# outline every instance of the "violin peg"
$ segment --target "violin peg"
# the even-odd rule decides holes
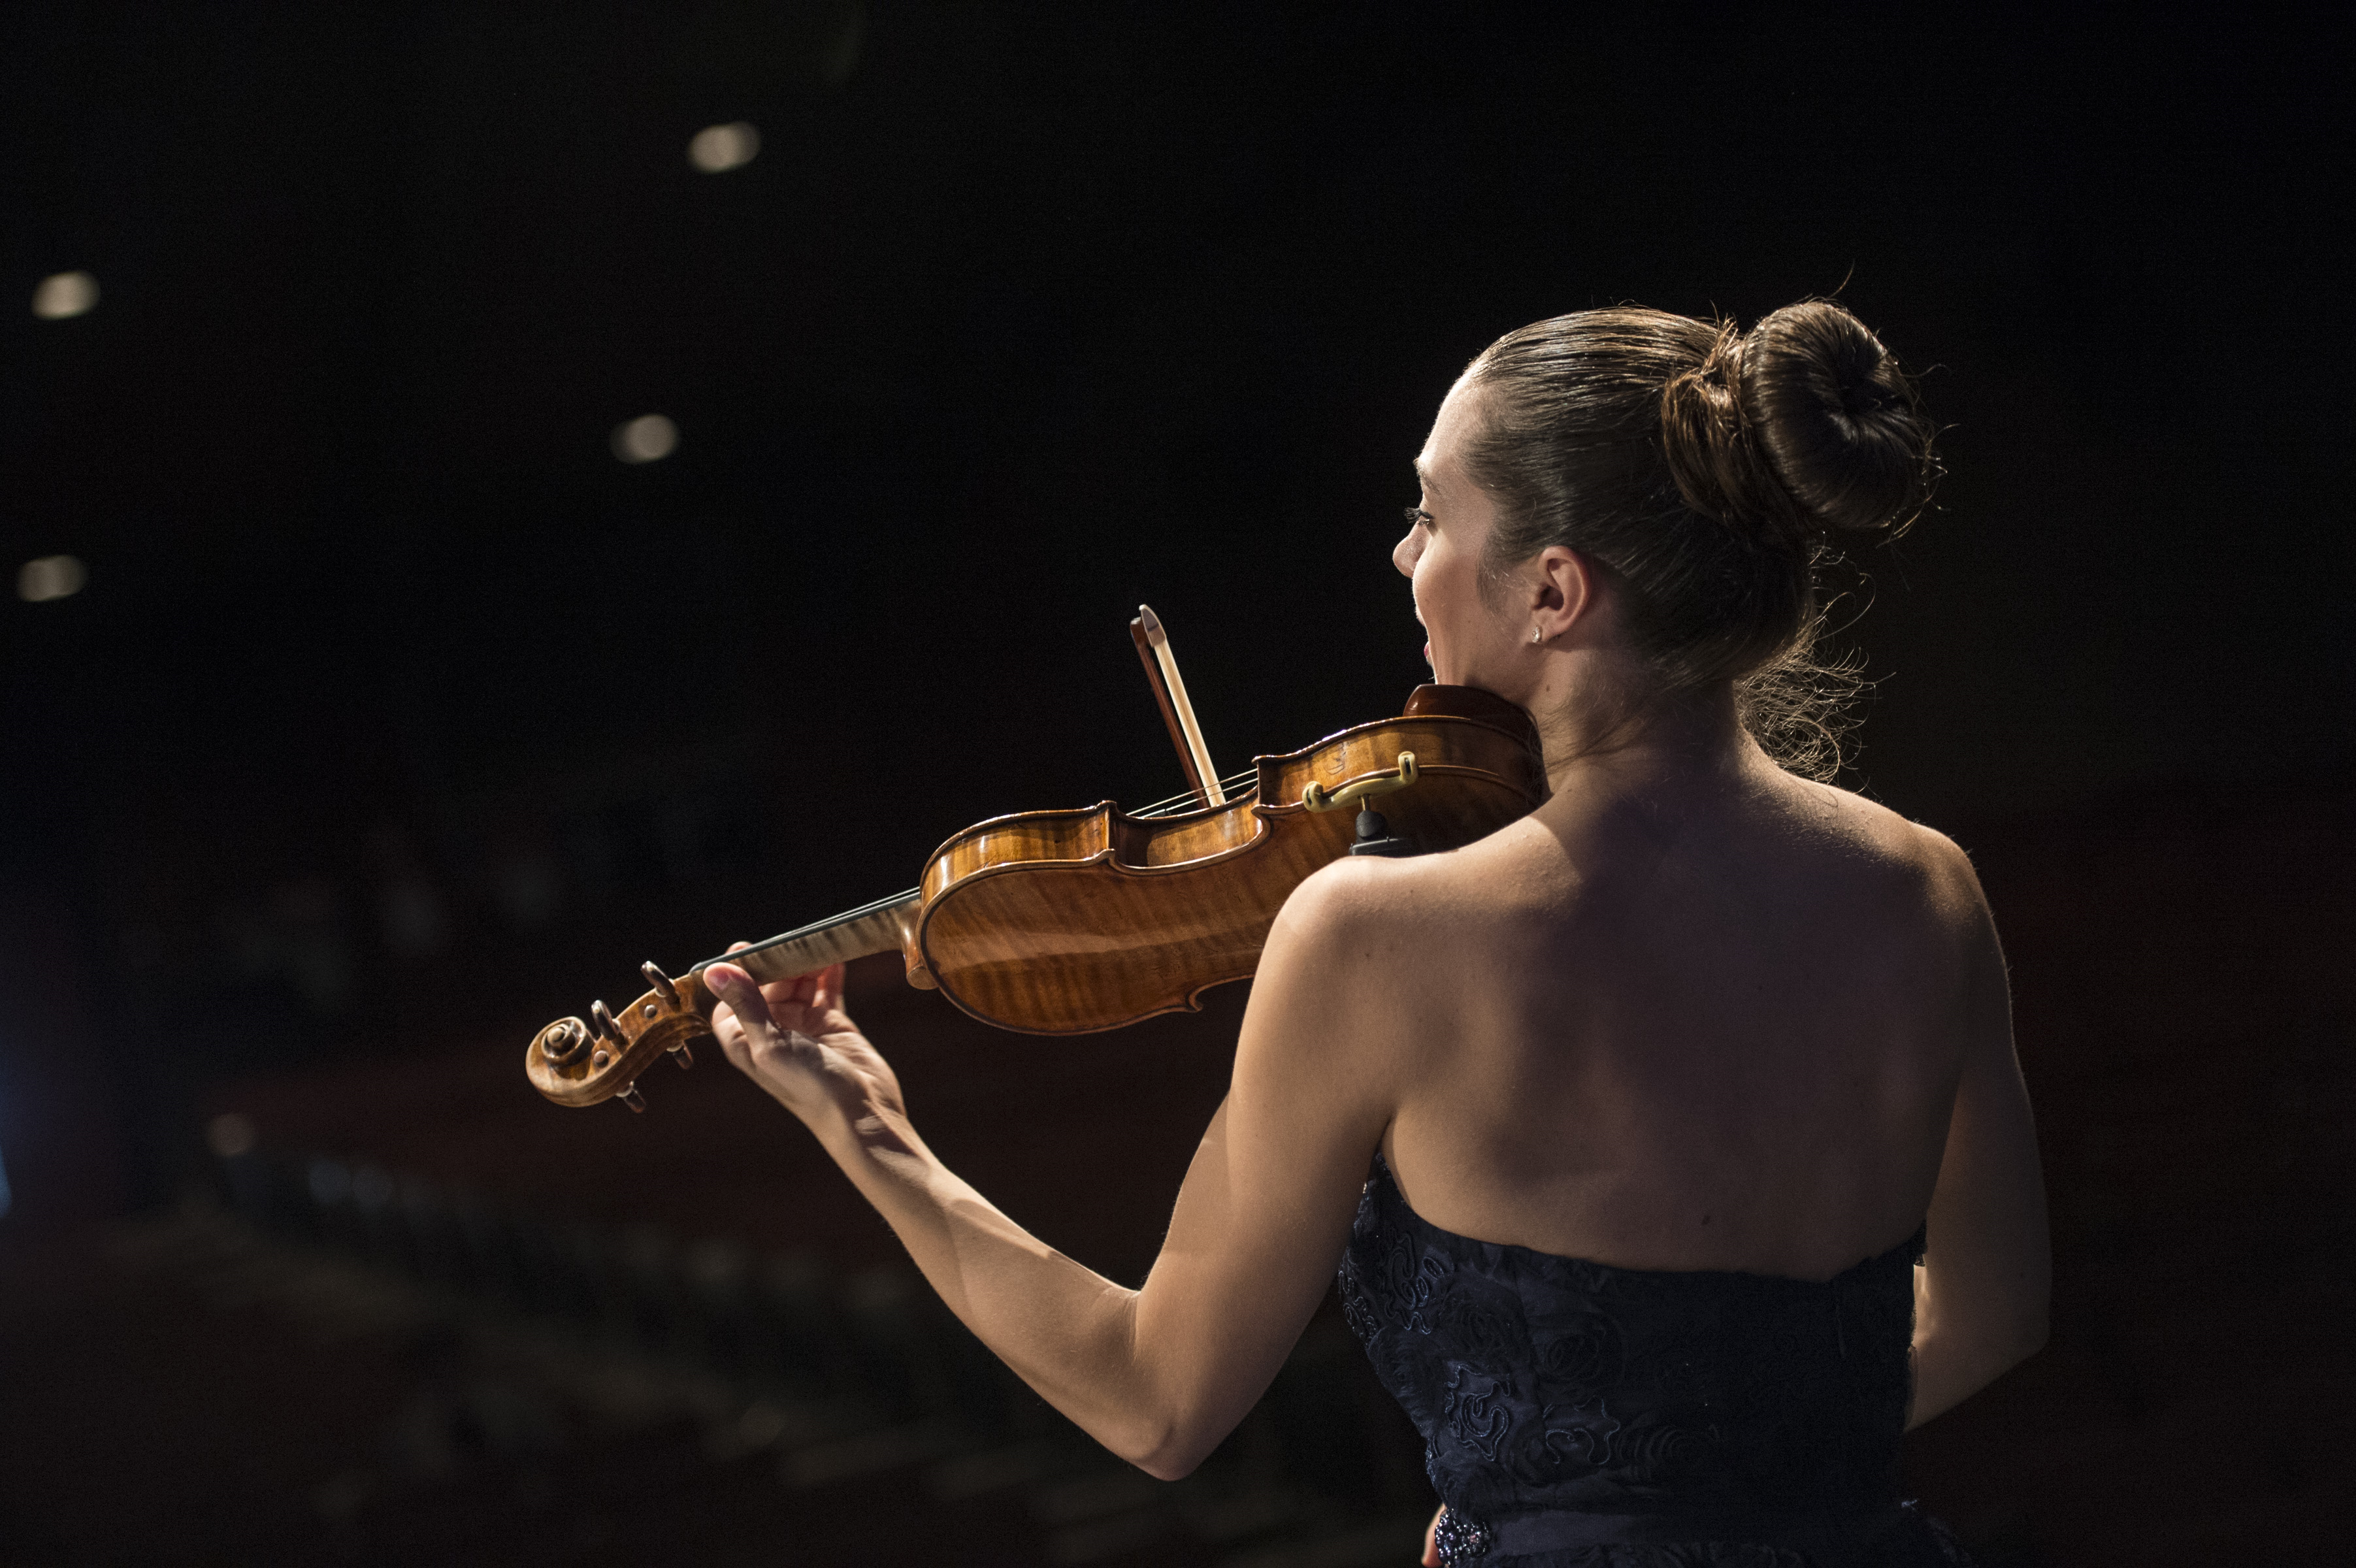
[[[669,1048],[671,1058],[681,1070],[689,1070],[694,1066],[694,1060],[691,1051],[684,1041]]]
[[[605,1003],[600,999],[592,1004],[590,1025],[600,1037],[620,1042],[624,1039],[623,1034]]]
[[[609,1052],[600,1049],[591,1057],[591,1065],[594,1070],[603,1071],[610,1063],[612,1058]]]
[[[673,1007],[680,1005],[680,998],[676,983],[652,961],[642,963],[641,971],[649,984],[661,997],[666,1004]]]
[[[644,1113],[646,1107],[633,1082],[619,1091],[616,1097],[635,1113]]]

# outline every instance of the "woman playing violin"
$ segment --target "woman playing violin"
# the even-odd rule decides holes
[[[1339,862],[1304,882],[1274,923],[1240,1032],[1230,1089],[1189,1167],[1161,1254],[1141,1289],[1125,1289],[1037,1241],[938,1162],[908,1118],[893,1069],[842,1009],[840,968],[764,989],[726,962],[706,971],[728,1057],[802,1120],[890,1223],[954,1312],[1030,1385],[1111,1450],[1161,1478],[1190,1473],[1259,1398],[1338,1272],[1348,1319],[1422,1434],[1442,1508],[1425,1543],[1426,1564],[1910,1564],[1963,1561],[1945,1533],[1898,1498],[1898,1435],[1967,1397],[2043,1343],[2049,1265],[2041,1178],[1996,934],[1970,864],[1948,839],[1826,782],[1819,719],[1807,707],[1821,568],[1837,540],[1890,533],[1922,505],[1932,430],[1892,356],[1842,307],[1815,301],[1773,313],[1749,332],[1644,309],[1591,310],[1525,327],[1485,349],[1447,394],[1416,466],[1422,494],[1393,558],[1409,580],[1436,679],[1505,695],[1540,726],[1551,797],[1513,826],[1446,854]]]

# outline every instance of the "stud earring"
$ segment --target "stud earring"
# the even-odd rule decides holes
[[[1534,627],[1532,639],[1534,645],[1543,642],[1542,628]]]

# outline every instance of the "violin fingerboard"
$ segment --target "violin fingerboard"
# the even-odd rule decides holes
[[[920,909],[918,897],[913,893],[883,905],[783,935],[723,956],[728,961],[741,965],[758,982],[772,983],[811,973],[840,962],[883,952],[901,951]]]

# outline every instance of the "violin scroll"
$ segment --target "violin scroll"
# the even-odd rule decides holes
[[[635,1111],[645,1110],[635,1083],[643,1070],[666,1055],[683,1069],[692,1066],[691,1040],[713,1033],[710,1016],[718,1001],[702,983],[699,970],[673,980],[650,962],[642,968],[654,987],[616,1014],[601,1002],[593,1004],[588,1023],[577,1017],[560,1018],[542,1028],[527,1048],[526,1073],[535,1089],[558,1104],[579,1107],[617,1097]]]
[[[581,1019],[568,1016],[549,1025],[535,1041],[534,1046],[540,1056],[552,1066],[561,1067],[571,1064],[586,1052],[591,1033]]]

